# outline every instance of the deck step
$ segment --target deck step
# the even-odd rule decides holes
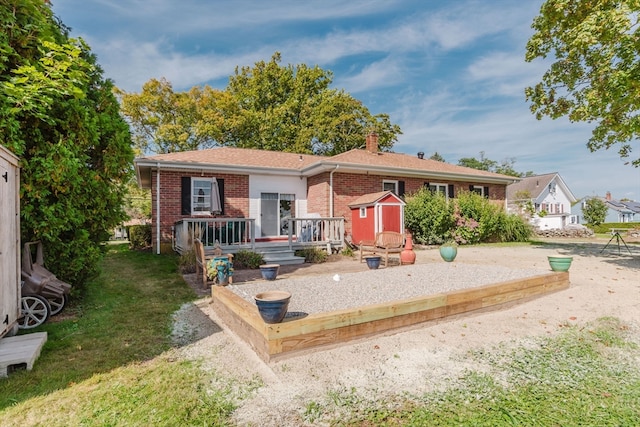
[[[265,263],[269,264],[290,265],[294,265],[301,264],[305,262],[305,258],[296,256],[294,250],[282,249],[277,250],[273,248],[268,249],[270,250],[264,251],[260,250],[259,252],[263,257]]]
[[[42,348],[47,340],[47,332],[37,332],[19,336],[7,337],[0,339],[0,377],[7,377],[11,372],[21,369],[31,370],[35,361],[39,356]]]

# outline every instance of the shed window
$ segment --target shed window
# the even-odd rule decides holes
[[[360,207],[359,210],[359,217],[362,218],[366,218],[367,216],[367,211],[366,207]]]

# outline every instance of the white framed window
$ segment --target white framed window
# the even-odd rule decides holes
[[[191,215],[199,215],[217,213],[221,211],[220,197],[217,182],[215,178],[208,178],[192,177],[191,181]]]
[[[394,180],[383,180],[382,186],[382,190],[385,191],[392,191],[396,194],[398,194],[398,181]]]
[[[444,183],[429,183],[427,189],[428,187],[428,190],[434,193],[440,193],[444,195],[446,198],[448,195],[448,185]]]
[[[485,189],[483,186],[473,185],[471,189],[472,192],[484,197],[486,197],[489,195],[485,194]]]
[[[367,211],[366,207],[360,207],[359,210],[359,217],[362,218],[366,218],[367,216]]]

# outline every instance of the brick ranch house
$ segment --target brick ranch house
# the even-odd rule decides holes
[[[340,219],[342,236],[338,239],[350,238],[351,230],[351,211],[349,205],[363,195],[389,190],[401,197],[425,186],[453,198],[459,191],[474,191],[506,207],[506,187],[519,178],[459,166],[423,158],[422,153],[416,156],[378,151],[378,136],[370,133],[366,139],[366,149],[355,149],[331,157],[259,150],[224,147],[194,151],[180,152],[137,158],[135,162],[138,184],[143,188],[152,189],[152,241],[156,252],[160,253],[160,244],[171,242],[178,223],[194,220],[214,220],[220,218],[247,219],[250,223],[252,237],[257,241],[283,240],[292,233],[288,230],[287,219],[323,218]],[[305,225],[300,222],[293,225],[300,231]],[[243,235],[249,235],[243,225]],[[224,236],[216,233],[215,240]]]

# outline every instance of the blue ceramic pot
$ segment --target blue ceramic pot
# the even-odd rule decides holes
[[[291,294],[287,292],[274,290],[276,291],[267,291],[257,294],[254,298],[260,314],[265,323],[280,323],[284,318],[287,312]]]
[[[260,268],[263,279],[271,281],[276,279],[279,269],[280,264],[268,264],[264,265],[261,265]]]
[[[380,265],[381,260],[381,256],[366,256],[365,258],[367,265],[369,269],[378,269]]]

